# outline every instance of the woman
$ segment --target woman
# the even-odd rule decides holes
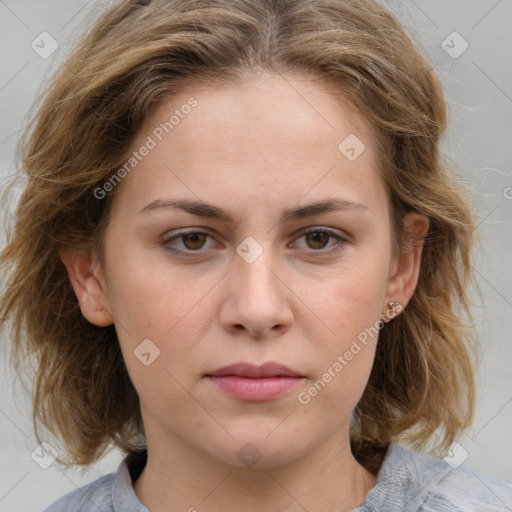
[[[512,507],[512,485],[463,467],[464,447],[455,442],[473,420],[476,343],[462,315],[470,315],[467,285],[472,282],[471,249],[475,226],[464,190],[444,165],[438,145],[446,127],[446,107],[438,78],[388,10],[371,0],[256,0],[122,1],[104,11],[55,75],[22,142],[22,165],[28,179],[2,260],[11,271],[2,304],[2,320],[10,318],[15,359],[33,353],[38,360],[34,401],[35,424],[48,428],[63,445],[54,455],[63,463],[89,465],[115,444],[127,453],[118,471],[58,500],[46,511],[288,511],[505,510]]]

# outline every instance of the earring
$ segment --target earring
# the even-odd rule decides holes
[[[395,301],[391,301],[390,300],[389,305],[392,310],[393,314],[397,314],[396,313],[401,311],[402,307],[400,303]]]
[[[392,319],[403,309],[400,303],[396,301],[391,301],[388,303],[389,307],[388,310],[383,314],[380,315],[381,320],[385,315],[388,318],[384,321],[386,322]]]

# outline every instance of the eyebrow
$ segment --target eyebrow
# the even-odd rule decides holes
[[[169,209],[179,209],[188,213],[201,217],[212,218],[220,220],[230,224],[235,222],[232,216],[224,209],[214,205],[198,201],[182,199],[156,199],[140,210],[139,214],[147,213],[156,209],[164,208]],[[357,202],[340,198],[334,198],[305,205],[288,208],[282,210],[279,222],[283,222],[296,219],[301,219],[323,213],[351,210],[357,210],[368,213],[369,209],[367,206]]]

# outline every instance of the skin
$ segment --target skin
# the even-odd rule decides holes
[[[94,252],[67,250],[61,253],[85,318],[99,327],[114,324],[130,376],[140,397],[148,448],[148,465],[133,486],[138,497],[152,512],[257,510],[262,511],[348,511],[362,503],[377,478],[357,462],[351,453],[349,439],[350,415],[364,391],[374,359],[376,336],[307,404],[299,403],[297,394],[308,390],[349,348],[358,335],[388,313],[390,299],[406,306],[417,284],[422,247],[420,242],[393,258],[389,203],[380,175],[371,126],[350,103],[336,100],[326,90],[306,77],[259,74],[244,85],[188,89],[163,102],[149,117],[129,152],[137,150],[156,127],[193,96],[199,104],[120,182],[106,235],[104,266]],[[297,387],[279,398],[254,404],[227,397],[205,380],[204,374],[240,360],[257,364],[275,360],[306,375]],[[139,213],[149,202],[170,197],[204,201],[224,209],[234,218],[232,223],[163,207]],[[281,210],[331,198],[342,198],[362,203],[366,208],[320,213],[309,217],[279,222]],[[351,162],[337,148],[349,134],[356,134],[367,148]],[[150,339],[160,350],[160,356],[146,367],[133,353],[143,339]],[[235,250],[248,235],[264,250],[254,262],[248,264]],[[408,233],[423,238],[428,228],[428,219],[412,212],[404,218]],[[250,468],[236,454],[249,442],[262,457]],[[177,231],[188,227],[211,236],[191,240],[177,237]],[[328,228],[347,241],[320,235],[304,236],[319,227]],[[170,253],[169,246],[189,252],[189,257]]]

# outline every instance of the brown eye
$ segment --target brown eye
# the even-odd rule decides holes
[[[310,241],[309,247],[313,249],[320,249],[324,248],[327,244],[331,235],[327,234],[328,233],[317,231],[319,232],[312,232],[305,235],[309,243]]]
[[[185,246],[187,250],[196,250],[201,249],[205,242],[207,235],[204,233],[191,233],[189,234],[181,235],[181,237]]]
[[[172,253],[185,255],[188,253],[203,253],[209,237],[213,243],[215,241],[208,233],[196,231],[189,231],[166,238],[161,243],[164,248]],[[213,244],[210,248],[214,246]]]
[[[304,233],[296,240],[304,239],[306,244],[300,244],[296,245],[301,249],[308,249],[314,252],[318,252],[320,256],[322,254],[332,253],[338,250],[341,250],[348,241],[342,236],[333,230],[324,228],[320,229],[316,228]],[[333,242],[329,244],[330,238]]]

